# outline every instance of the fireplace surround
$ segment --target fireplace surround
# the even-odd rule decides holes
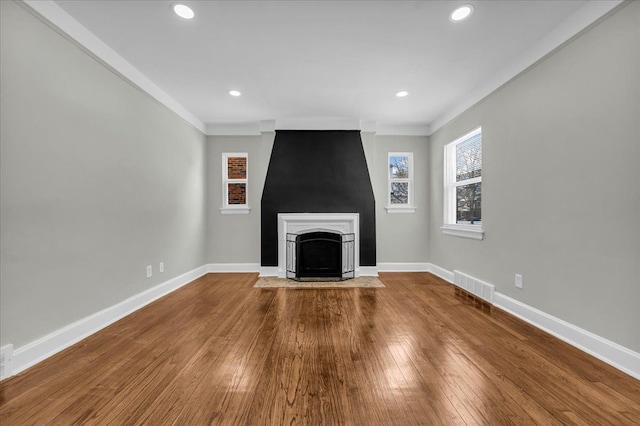
[[[302,234],[316,232],[330,232],[342,235],[353,234],[353,248],[354,252],[353,263],[353,277],[360,276],[359,250],[360,240],[360,226],[358,213],[280,213],[278,216],[278,261],[277,276],[281,278],[285,278],[287,269],[287,234]],[[371,271],[367,275],[371,274],[376,276],[375,271]],[[270,275],[267,272],[262,275]]]
[[[376,246],[375,199],[360,134],[358,130],[277,130],[275,136],[262,194],[260,214],[261,273],[265,276],[285,275],[284,257],[286,233],[279,232],[278,214],[358,214],[358,225],[350,231],[340,231],[357,233],[357,252],[355,256],[361,269],[365,267],[367,275],[376,275]],[[334,230],[325,226],[326,219],[311,227]]]

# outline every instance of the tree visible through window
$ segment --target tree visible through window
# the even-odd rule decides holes
[[[445,146],[445,224],[472,225],[482,225],[482,132],[479,128]]]
[[[389,197],[388,201],[390,206],[411,206],[413,203],[413,153],[389,153],[388,158],[388,162],[389,172],[388,176],[389,186]]]
[[[456,223],[465,223],[472,224],[481,223],[482,218],[481,201],[482,194],[481,190],[482,152],[482,135],[479,133],[471,137],[462,141],[456,145],[456,183],[460,185],[456,185]]]

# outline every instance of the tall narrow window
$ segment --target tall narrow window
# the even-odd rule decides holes
[[[249,212],[248,201],[248,153],[222,153],[222,160],[223,206],[220,213],[227,214],[245,214]]]
[[[393,152],[388,154],[388,200],[387,211],[390,213],[411,213],[415,212],[413,189],[414,184],[413,171],[413,153],[405,152]]]
[[[442,229],[445,234],[477,239],[483,239],[482,218],[482,131],[480,127],[454,141],[445,146],[444,171],[444,222]]]

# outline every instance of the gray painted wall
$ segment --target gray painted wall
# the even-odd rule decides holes
[[[208,184],[207,193],[207,248],[206,255],[207,263],[223,264],[236,263],[247,263],[260,264],[260,202],[270,155],[273,144],[275,132],[266,132],[259,136],[208,136],[206,147],[207,180]],[[249,214],[233,215],[223,215],[220,211],[223,202],[222,179],[222,155],[226,152],[248,152],[248,204],[251,209]]]
[[[450,270],[456,269],[496,285],[497,291],[633,350],[640,349],[640,184],[640,2],[633,2],[591,28],[431,135],[430,230],[430,262]],[[483,242],[443,235],[440,229],[443,215],[443,145],[479,125],[483,127],[483,226],[486,233]],[[524,290],[514,288],[514,273],[524,274]]]
[[[430,137],[361,135],[376,195],[378,262],[430,262],[450,270],[458,269],[496,285],[498,291],[639,352],[640,277],[640,171],[640,79],[640,2],[630,3],[464,113]],[[198,131],[13,2],[2,2],[1,6],[0,205],[1,250],[0,303],[0,346],[10,342],[18,347],[205,263],[260,263],[260,197],[273,142],[273,132],[253,137],[206,137]],[[484,128],[484,242],[442,235],[442,146],[480,124]],[[388,151],[414,151],[417,213],[410,215],[386,213],[386,160]],[[250,152],[250,215],[221,216],[221,152]],[[517,291],[513,286],[513,273],[523,273],[525,288]],[[145,279],[145,265],[154,265],[154,278]],[[165,274],[156,273],[159,261],[165,261]]]
[[[103,65],[14,2],[1,1],[1,66],[0,225],[1,229],[0,344],[12,343],[18,347],[190,270],[204,264],[204,137],[200,132]],[[154,276],[146,280],[145,265],[153,265]],[[165,273],[158,274],[158,264],[165,261]]]
[[[216,264],[243,263],[260,264],[260,200],[275,134],[269,131],[261,136],[208,136],[207,141],[208,225],[207,236],[207,262]],[[394,262],[427,262],[428,234],[427,212],[428,176],[428,138],[424,136],[377,136],[372,133],[362,133],[362,140],[376,199],[377,263]],[[415,197],[418,210],[413,214],[388,214],[385,208],[387,204],[387,153],[396,151],[414,152],[416,192]],[[249,152],[249,205],[252,209],[248,215],[222,215],[219,210],[222,204],[222,156],[223,152]]]
[[[371,170],[376,201],[376,218],[378,253],[378,263],[423,263],[428,262],[428,182],[429,166],[428,157],[429,145],[427,136],[376,136],[374,147],[374,166]],[[388,202],[388,152],[413,152],[414,160],[414,203],[417,209],[414,214],[389,214],[386,209]]]

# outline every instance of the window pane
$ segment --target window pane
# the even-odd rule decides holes
[[[247,157],[229,157],[227,161],[227,166],[228,179],[246,179],[246,167],[247,161],[246,163]]]
[[[405,156],[390,156],[389,159],[389,168],[390,178],[394,179],[395,178],[405,179],[409,178],[409,157]]]
[[[246,204],[246,183],[228,183],[228,205],[242,205]]]
[[[408,204],[408,197],[409,183],[405,182],[392,182],[391,187],[390,200],[391,204]]]
[[[456,182],[481,176],[482,162],[482,134],[480,133],[456,145]]]
[[[460,186],[456,188],[457,203],[456,214],[456,223],[461,224],[481,224],[482,219],[481,212],[481,183],[476,183],[474,184]]]

